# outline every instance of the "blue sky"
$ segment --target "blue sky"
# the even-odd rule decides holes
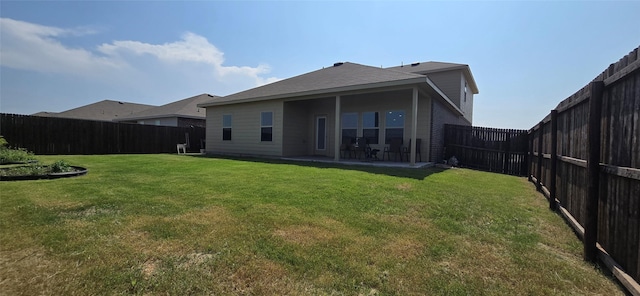
[[[387,67],[419,61],[439,61],[469,64],[481,93],[475,96],[473,125],[481,126],[529,129],[561,101],[585,85],[612,63],[640,45],[640,2],[546,1],[524,2],[435,1],[408,2],[398,1],[354,2],[236,1],[232,2],[122,1],[3,1],[0,6],[0,112],[26,114],[42,111],[58,112],[107,99],[155,105],[160,105],[203,93],[227,95],[270,82],[313,71],[340,61]]]

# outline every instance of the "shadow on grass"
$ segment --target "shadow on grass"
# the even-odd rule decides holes
[[[379,174],[397,177],[417,179],[418,180],[422,180],[433,174],[443,172],[445,169],[435,167],[423,168],[380,167],[366,165],[348,164],[325,162],[319,162],[299,160],[288,160],[277,158],[273,158],[246,156],[212,155],[190,155],[191,157],[210,158],[233,160],[253,162],[269,164],[280,164],[293,165],[325,169],[337,169],[350,170],[374,174]]]

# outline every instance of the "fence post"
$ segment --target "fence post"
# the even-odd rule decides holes
[[[505,151],[503,157],[503,164],[502,173],[505,174],[510,174],[509,168],[510,160],[510,141],[511,141],[509,132],[505,132],[506,136],[505,143]]]
[[[537,165],[537,175],[536,177],[537,181],[536,186],[537,190],[541,192],[542,190],[542,179],[541,181],[542,173],[543,154],[542,152],[543,144],[543,140],[544,136],[543,131],[544,122],[540,121],[539,125],[538,134],[538,147],[537,154],[538,152]]]
[[[528,181],[532,183],[532,175],[533,147],[533,129],[530,129],[528,133],[527,134],[528,147],[527,160],[527,168],[526,166]]]
[[[550,180],[549,189],[550,193],[549,204],[550,209],[554,211],[557,209],[556,196],[556,187],[557,165],[557,114],[558,114],[557,110],[551,110],[551,155],[550,176]]]
[[[595,262],[597,258],[597,252],[598,214],[599,193],[600,159],[601,123],[601,114],[602,100],[604,85],[603,81],[593,81],[590,86],[589,113],[588,130],[587,141],[588,139],[587,156],[587,184],[586,217],[584,239],[584,258],[586,261]]]

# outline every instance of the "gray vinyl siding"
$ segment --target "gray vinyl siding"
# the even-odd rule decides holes
[[[207,153],[223,154],[275,156],[282,156],[283,108],[283,104],[281,100],[275,101],[268,101],[240,104],[208,107],[206,112],[207,118],[207,127],[206,131],[207,135],[206,143]],[[273,112],[273,138],[271,142],[261,142],[261,112]],[[222,114],[228,114],[232,115],[232,141],[222,141]]]
[[[310,124],[308,119],[309,115],[308,109],[306,106],[306,101],[298,101],[294,102],[285,102],[283,106],[284,114],[286,115],[283,119],[283,131],[284,135],[283,140],[283,156],[301,156],[308,155],[308,145],[313,139],[310,133],[308,132]]]
[[[442,163],[445,158],[444,143],[444,128],[445,124],[471,125],[464,117],[456,114],[450,108],[446,107],[442,101],[438,100],[433,100],[432,105],[432,132],[430,144],[431,148],[430,161],[436,163]]]
[[[467,85],[467,90],[465,94],[465,86],[466,80],[465,76],[461,73],[460,88],[460,108],[463,112],[466,119],[471,123],[473,118],[473,92],[470,86]],[[466,95],[466,100],[465,98]]]
[[[461,80],[463,77],[462,71],[458,70],[453,70],[444,72],[432,73],[427,74],[430,80],[434,82],[438,88],[444,92],[447,96],[457,107],[461,108],[461,94],[465,89],[461,89]],[[462,86],[464,86],[463,82]]]

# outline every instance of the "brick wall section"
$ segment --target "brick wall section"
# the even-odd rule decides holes
[[[438,100],[432,100],[432,111],[431,122],[432,126],[431,141],[431,150],[430,161],[436,163],[441,163],[444,159],[444,128],[445,124],[451,124],[471,126],[471,123],[469,122],[462,116],[457,115]]]
[[[206,127],[206,123],[205,119],[201,119],[183,118],[178,118],[178,127],[188,127],[192,126],[195,127],[200,127],[204,128]]]

